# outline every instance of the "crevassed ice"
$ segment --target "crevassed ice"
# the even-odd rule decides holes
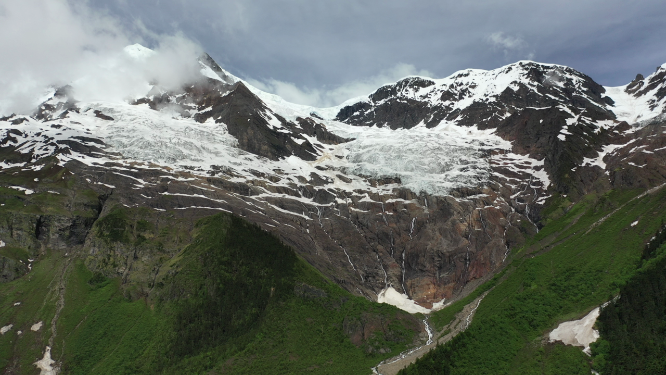
[[[115,121],[104,127],[104,139],[107,144],[112,147],[111,151],[119,152],[126,158],[160,163],[175,164],[187,163],[209,165],[213,157],[236,157],[240,155],[240,150],[236,148],[237,140],[229,134],[224,124],[217,124],[211,121],[202,124],[190,119],[180,118],[176,113],[160,112],[152,110],[144,106],[116,105],[103,107],[103,112],[113,117]]]
[[[43,124],[30,120],[22,128],[27,137],[37,134],[56,140],[79,136],[91,136],[102,139],[110,147],[106,150],[121,154],[125,159],[147,162],[174,167],[193,166],[208,169],[212,165],[228,166],[244,175],[243,170],[260,170],[270,174],[275,167],[309,178],[311,172],[327,174],[334,180],[338,170],[348,174],[376,177],[399,177],[404,186],[417,193],[423,191],[433,195],[447,195],[452,188],[482,185],[490,176],[489,151],[495,149],[510,149],[510,143],[493,134],[493,130],[479,130],[474,127],[461,127],[451,123],[445,123],[433,129],[426,129],[423,124],[408,130],[371,127],[357,127],[334,121],[325,121],[329,130],[353,141],[339,145],[326,147],[323,157],[315,162],[294,163],[294,156],[286,162],[272,162],[238,149],[236,138],[229,134],[226,125],[212,122],[199,123],[169,110],[155,111],[144,105],[132,105],[125,103],[96,102],[83,107],[80,113],[70,113],[71,118],[65,121],[57,120]],[[52,151],[46,143],[25,142],[25,147],[47,154]],[[344,189],[355,189],[367,187],[359,178],[353,182],[337,186]],[[113,121],[96,118],[93,112],[97,109],[112,117]],[[329,173],[314,169],[316,163],[325,163],[332,168]],[[51,128],[50,123],[62,123],[63,127]],[[331,155],[344,156],[341,160]]]
[[[423,191],[433,195],[447,195],[453,188],[477,186],[489,180],[490,174],[488,151],[495,149],[510,149],[510,143],[493,134],[493,130],[479,130],[474,127],[462,127],[448,122],[429,130],[422,124],[411,129],[401,129],[357,127],[334,121],[325,121],[329,130],[339,135],[354,140],[341,146],[346,150],[346,161],[336,165],[348,174],[368,176],[376,178],[399,177],[404,186],[417,193]],[[237,140],[229,134],[224,124],[216,124],[211,121],[202,124],[166,111],[155,112],[146,106],[114,105],[100,105],[98,107],[116,120],[102,126],[105,141],[113,151],[121,153],[125,158],[174,165],[186,164],[207,167],[211,164],[238,166],[246,153],[237,148]]]
[[[490,176],[490,166],[488,152],[494,149],[510,149],[510,143],[493,134],[493,130],[481,131],[474,127],[462,127],[449,123],[445,123],[433,129],[428,129],[421,125],[408,130],[371,127],[356,127],[336,122],[330,122],[326,125],[333,132],[344,137],[350,137],[355,139],[346,144],[348,164],[344,167],[347,173],[370,176],[376,178],[399,177],[404,186],[418,193],[423,191],[433,195],[447,195],[453,188],[477,186],[487,181]]]

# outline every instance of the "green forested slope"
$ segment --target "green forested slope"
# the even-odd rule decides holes
[[[666,191],[660,190],[641,197],[636,191],[612,191],[602,196],[589,196],[568,210],[565,216],[553,220],[529,243],[516,254],[504,277],[494,281],[495,286],[481,303],[469,329],[448,343],[438,347],[406,369],[401,374],[590,374],[591,359],[578,348],[548,342],[547,334],[561,322],[582,317],[595,307],[614,297],[634,273],[641,260],[641,253],[646,241],[651,238],[666,215]],[[445,309],[437,314],[443,316],[452,315]]]
[[[663,244],[666,239],[666,229],[662,229],[645,248],[643,256],[644,263],[637,273],[620,290],[619,298],[610,303],[607,307],[603,308],[597,321],[601,335],[601,339],[591,345],[595,370],[602,374],[666,374],[666,248]]]

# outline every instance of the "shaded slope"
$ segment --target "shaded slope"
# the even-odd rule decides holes
[[[49,325],[55,313],[55,303],[42,293],[34,293],[32,289],[40,290],[52,280],[61,278],[66,281],[64,305],[56,323],[57,331],[51,354],[64,373],[79,374],[203,373],[213,369],[234,373],[298,373],[308,369],[313,373],[362,374],[379,361],[418,342],[422,328],[419,321],[391,306],[377,304],[351,295],[325,279],[276,238],[252,224],[231,215],[221,214],[200,220],[192,232],[191,238],[159,272],[150,291],[141,292],[135,283],[128,283],[121,277],[110,277],[89,271],[85,264],[91,257],[89,250],[70,250],[66,258],[63,252],[52,250],[42,253],[28,274],[14,281],[0,285],[0,321],[13,323],[13,329],[0,337],[0,364],[7,371],[19,374],[35,373],[34,362],[41,357],[50,333]],[[145,245],[154,241],[155,222],[137,220],[131,209],[116,207],[94,224],[97,235],[112,246],[122,246],[141,239]],[[45,325],[35,332],[29,328],[39,320]],[[70,270],[59,272],[65,268],[52,266],[71,262]]]

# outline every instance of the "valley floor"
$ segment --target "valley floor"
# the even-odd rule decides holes
[[[406,352],[397,357],[385,360],[372,370],[377,374],[382,375],[395,375],[401,370],[412,364],[418,359],[425,355],[431,350],[439,345],[442,345],[448,342],[460,333],[469,327],[473,319],[475,313],[482,300],[488,292],[486,292],[469,303],[459,312],[455,315],[455,319],[433,335],[436,338],[425,345]]]

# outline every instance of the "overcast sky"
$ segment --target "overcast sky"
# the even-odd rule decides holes
[[[36,30],[14,32],[0,20],[0,49],[12,52],[12,58],[21,58],[21,49],[34,49],[35,38],[47,39],[54,49],[82,49],[100,54],[99,48],[113,48],[123,43],[140,42],[152,48],[160,48],[166,38],[178,39],[206,51],[228,71],[266,90],[275,92],[292,101],[320,106],[333,105],[355,96],[367,94],[379,86],[411,74],[428,75],[438,79],[465,68],[491,69],[523,59],[567,65],[587,74],[600,83],[607,86],[627,84],[638,73],[648,75],[666,61],[666,2],[662,0],[505,0],[501,1],[485,0],[452,1],[446,0],[407,1],[403,0],[216,0],[100,0],[78,1],[52,0],[12,0],[0,5],[0,18],[18,20],[17,25],[29,23],[28,17],[37,17]],[[80,24],[81,40],[58,40],[45,34],[54,29],[70,28],[72,24]],[[17,14],[18,3],[39,8],[39,15]],[[49,15],[49,4],[60,3],[62,9]],[[68,22],[56,22],[66,12]],[[7,48],[10,38],[14,40],[14,50]]]

